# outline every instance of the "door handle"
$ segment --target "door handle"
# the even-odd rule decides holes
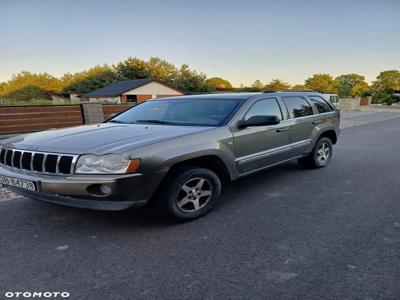
[[[317,121],[313,121],[312,124],[314,124],[314,125],[322,123],[322,120],[315,120]]]
[[[289,127],[282,127],[284,128],[280,128],[275,131],[277,132],[283,132],[289,130]]]

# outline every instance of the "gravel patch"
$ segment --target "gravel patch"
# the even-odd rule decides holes
[[[22,197],[10,191],[2,186],[0,186],[0,202],[5,201],[13,200],[18,198],[22,198]]]

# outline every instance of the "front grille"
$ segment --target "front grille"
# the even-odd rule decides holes
[[[61,174],[72,174],[74,171],[74,164],[77,156],[73,155],[66,154],[48,153],[29,151],[12,149],[8,149],[2,148],[0,154],[0,164],[19,169],[44,173]]]

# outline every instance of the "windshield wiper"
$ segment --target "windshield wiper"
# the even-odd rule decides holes
[[[160,124],[171,125],[176,124],[176,123],[168,121],[152,119],[146,119],[144,120],[136,120],[136,122],[143,123],[149,123]]]
[[[125,124],[129,124],[123,121],[117,120],[110,120],[106,122],[108,123],[112,123]]]

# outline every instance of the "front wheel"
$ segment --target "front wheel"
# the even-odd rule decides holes
[[[221,194],[221,184],[220,180],[216,174],[210,170],[202,168],[187,168],[174,173],[171,179],[167,182],[166,186],[163,190],[160,200],[164,202],[166,209],[170,216],[179,220],[188,221],[199,217],[209,212],[212,207]]]
[[[298,160],[300,165],[304,167],[311,168],[320,168],[324,167],[328,164],[331,159],[333,151],[332,141],[329,138],[323,137],[318,140],[318,141],[313,149],[313,151],[307,156]]]

